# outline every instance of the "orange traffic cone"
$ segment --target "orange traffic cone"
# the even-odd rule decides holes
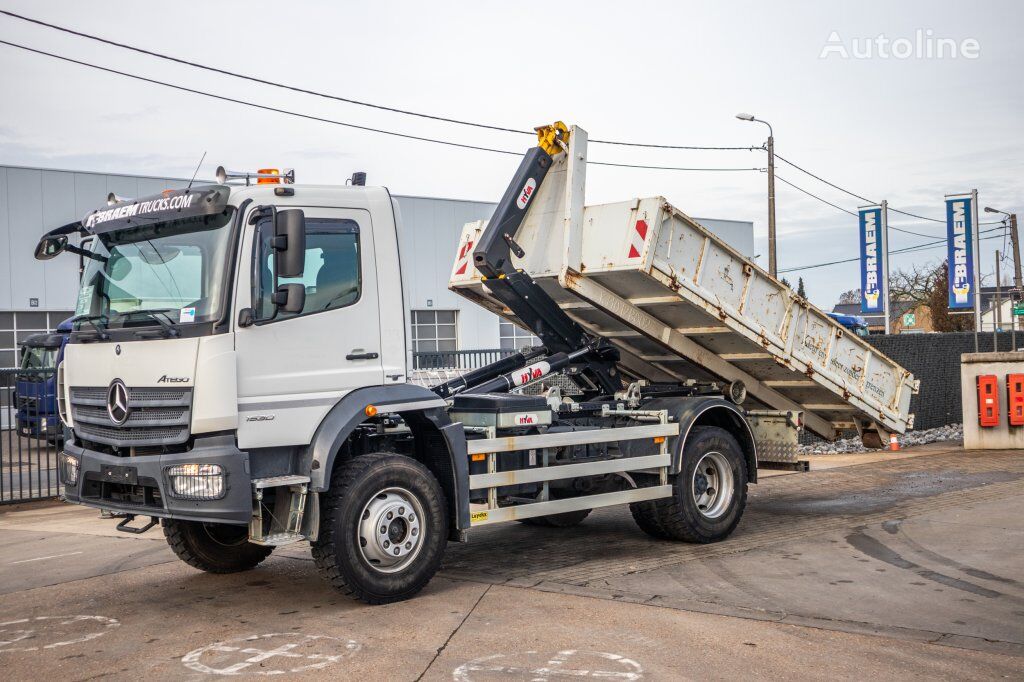
[[[894,433],[890,435],[890,451],[899,451],[900,447],[897,435]]]

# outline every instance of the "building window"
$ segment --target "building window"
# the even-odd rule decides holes
[[[520,350],[524,348],[529,348],[542,345],[540,339],[528,331],[511,322],[499,320],[499,330],[500,348],[504,350]]]
[[[29,336],[54,330],[65,319],[75,315],[72,311],[17,311],[13,312],[0,312],[0,368],[10,368],[17,367],[19,363],[18,348]]]
[[[412,310],[411,315],[411,324],[413,347],[414,351],[420,352],[443,351],[454,351],[458,349],[457,332],[457,311],[431,310]]]

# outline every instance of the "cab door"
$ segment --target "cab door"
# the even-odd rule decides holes
[[[249,254],[248,267],[240,267],[235,310],[251,306],[256,312],[254,324],[236,329],[239,448],[248,448],[308,444],[325,414],[347,393],[361,387],[383,384],[383,376],[374,243],[370,213],[363,209],[305,207],[306,243],[304,271],[300,278],[280,278],[280,284],[301,283],[306,291],[304,310],[295,314],[279,311],[272,302],[274,254],[270,246],[274,226],[271,217],[262,218],[248,231],[242,253]]]

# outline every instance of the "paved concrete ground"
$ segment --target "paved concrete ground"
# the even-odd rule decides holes
[[[968,453],[937,444],[879,461],[879,456],[821,460],[833,467],[801,474],[774,475],[753,487],[747,513],[734,537],[712,546],[661,543],[640,534],[625,509],[598,510],[579,529],[555,530],[514,524],[475,530],[470,544],[450,546],[441,575],[415,601],[369,608],[326,591],[302,545],[281,549],[256,571],[230,576],[205,575],[176,561],[156,531],[140,537],[121,535],[92,511],[63,505],[29,506],[0,513],[0,669],[5,679],[93,678],[199,679],[217,673],[294,672],[295,677],[374,680],[529,680],[598,677],[632,680],[744,677],[1018,679],[1024,675],[1024,458],[1019,452]]]

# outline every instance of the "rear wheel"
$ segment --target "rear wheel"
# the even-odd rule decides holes
[[[211,573],[233,573],[252,569],[271,554],[273,547],[252,544],[248,540],[248,527],[223,524],[215,524],[169,519],[164,519],[162,524],[166,540],[179,559],[196,568]]]
[[[426,585],[439,568],[448,535],[448,517],[444,494],[436,478],[420,463],[406,456],[388,453],[375,453],[356,457],[336,468],[322,507],[319,538],[311,544],[314,561],[324,579],[342,593],[372,604],[389,603],[411,598]]]
[[[721,427],[702,426],[693,428],[684,448],[682,471],[674,477],[672,497],[630,504],[631,511],[636,522],[643,531],[657,538],[702,543],[716,542],[729,536],[739,522],[745,507],[748,478],[746,460],[735,438]]]

